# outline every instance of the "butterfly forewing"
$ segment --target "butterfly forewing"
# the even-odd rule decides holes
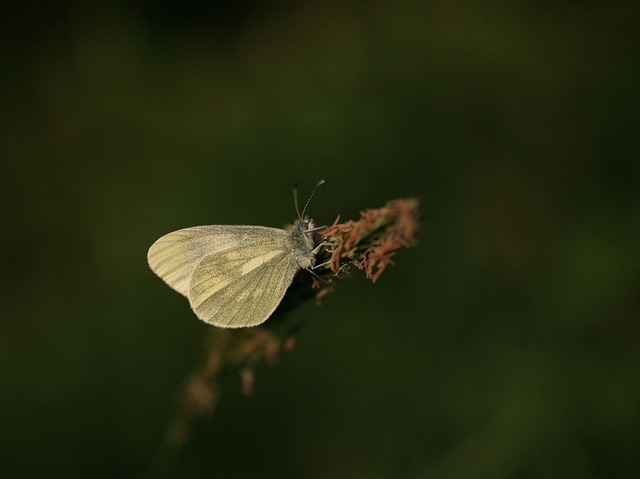
[[[189,286],[192,273],[198,264],[209,255],[233,249],[245,244],[253,244],[270,243],[275,238],[281,238],[285,241],[288,233],[280,229],[257,226],[239,225],[228,226],[224,225],[210,225],[185,228],[165,235],[160,238],[150,247],[147,257],[151,269],[171,287],[185,296],[189,298]]]
[[[189,289],[189,300],[194,311],[201,320],[217,326],[233,328],[255,326],[265,321],[278,306],[299,267],[292,256],[287,234],[283,231],[286,235],[281,238],[271,238],[270,242],[253,243],[211,255],[202,260],[196,267],[191,277]]]

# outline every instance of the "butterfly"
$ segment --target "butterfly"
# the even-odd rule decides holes
[[[259,325],[268,319],[280,303],[297,272],[302,269],[311,270],[315,264],[317,227],[304,213],[313,193],[291,228],[285,229],[247,225],[211,225],[186,228],[166,234],[153,243],[148,252],[147,257],[150,268],[172,288],[187,298],[197,317],[207,323],[224,328],[239,328]],[[320,181],[315,188],[324,183]],[[294,195],[297,210],[297,199]]]

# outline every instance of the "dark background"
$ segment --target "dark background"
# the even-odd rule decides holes
[[[0,322],[0,466],[5,477],[145,477],[184,380],[200,360],[208,326],[195,319],[184,298],[167,288],[146,266],[146,249],[161,233],[196,224],[256,224],[280,227],[294,218],[290,186],[298,181],[304,198],[319,178],[327,179],[308,210],[318,223],[331,223],[339,213],[345,220],[396,197],[419,197],[424,209],[419,248],[399,252],[396,264],[374,286],[358,274],[340,284],[319,309],[310,302],[292,313],[309,318],[296,347],[273,368],[258,367],[254,396],[241,396],[237,377],[228,378],[215,418],[200,424],[171,477],[278,478],[628,478],[640,476],[640,179],[638,2],[381,1],[365,2],[18,2],[5,6],[1,21],[0,185],[1,189]]]

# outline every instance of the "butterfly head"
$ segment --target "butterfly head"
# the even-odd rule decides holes
[[[302,233],[305,233],[309,231],[307,230],[312,230],[315,226],[313,220],[308,217],[304,217],[299,219],[294,222],[294,228]]]

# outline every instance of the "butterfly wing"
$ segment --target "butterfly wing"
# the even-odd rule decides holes
[[[189,298],[189,285],[191,276],[197,265],[207,256],[239,247],[248,241],[253,244],[270,243],[274,237],[283,238],[287,236],[286,232],[280,229],[256,226],[240,225],[229,226],[223,225],[211,225],[186,228],[166,234],[160,238],[150,247],[147,257],[150,268],[172,288],[185,296]]]
[[[191,306],[198,317],[205,322],[221,327],[235,328],[255,326],[267,320],[279,304],[299,267],[291,253],[290,235],[283,230],[277,230],[281,235],[273,235],[268,239],[255,237],[248,239],[240,246],[211,254],[198,263],[191,276],[189,287],[189,298]]]

